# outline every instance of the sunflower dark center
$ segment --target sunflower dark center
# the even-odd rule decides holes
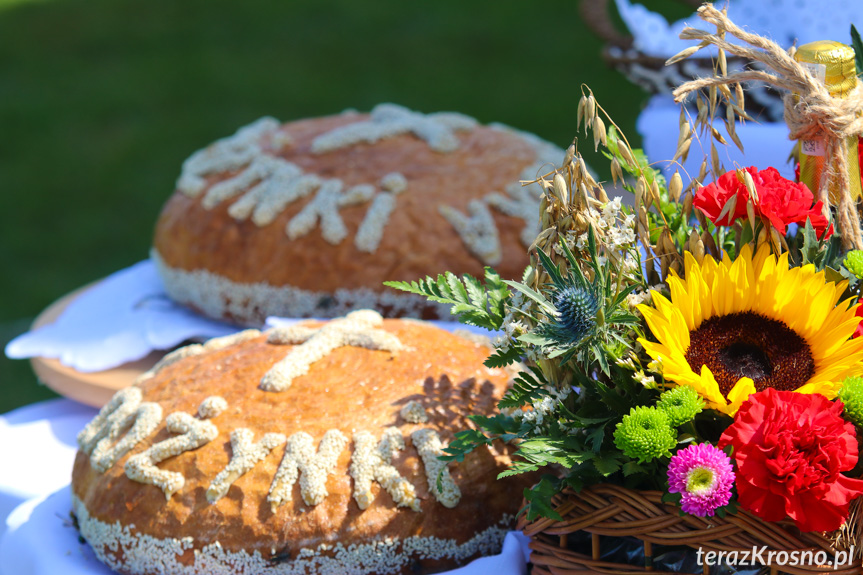
[[[781,390],[793,390],[805,384],[815,372],[815,365],[808,345],[804,339],[783,322],[751,312],[739,312],[706,320],[696,329],[690,332],[690,345],[685,354],[688,363],[695,373],[700,373],[702,365],[706,365],[714,375],[722,393],[726,395],[741,377],[750,377],[758,391],[771,387]]]

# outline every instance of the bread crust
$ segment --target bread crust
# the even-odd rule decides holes
[[[339,564],[345,573],[432,573],[455,567],[498,544],[507,519],[518,511],[524,480],[495,481],[510,459],[503,449],[478,449],[448,470],[462,494],[455,508],[446,508],[430,490],[423,463],[410,434],[421,429],[433,429],[446,445],[456,432],[469,426],[467,414],[491,414],[507,386],[507,374],[481,366],[489,349],[418,321],[385,320],[382,329],[398,338],[404,348],[396,353],[349,346],[339,347],[315,363],[284,392],[266,392],[258,387],[266,372],[295,347],[268,343],[265,335],[175,361],[139,384],[144,402],[159,403],[165,415],[180,411],[193,415],[208,396],[224,397],[228,409],[209,420],[218,428],[218,437],[201,447],[164,460],[158,468],[183,473],[186,485],[167,500],[160,488],[129,479],[123,469],[129,458],[172,436],[163,423],[104,473],[97,472],[87,454],[79,450],[73,472],[72,487],[85,535],[101,559],[120,572],[138,575],[156,573],[155,564],[170,566],[166,573],[323,573]],[[281,445],[234,482],[223,497],[210,504],[206,490],[232,458],[231,432],[241,428],[252,430],[256,442],[269,432],[291,436],[299,431],[311,435],[316,449],[327,430],[340,430],[350,441],[340,453],[334,471],[326,480],[327,496],[317,505],[306,504],[297,481],[290,500],[273,511],[266,498],[286,448]],[[421,511],[396,506],[394,498],[377,483],[372,483],[373,502],[363,511],[353,496],[355,481],[350,472],[356,432],[369,431],[377,440],[388,427],[396,427],[406,446],[393,457],[393,467],[415,487]],[[489,540],[449,557],[421,557],[422,553],[405,551],[406,541],[411,540],[420,548],[464,545],[480,533]],[[172,542],[194,541],[171,559],[140,556],[144,553],[170,555],[153,544],[140,545],[141,536]],[[355,546],[355,554],[369,553],[368,545],[392,543],[392,558],[382,566],[343,551]],[[409,423],[400,412],[411,400],[422,405],[428,421]],[[136,541],[114,537],[120,546],[110,549],[105,533],[112,524],[115,532],[130,526]],[[222,555],[211,551],[216,543]]]
[[[345,188],[366,184],[381,188],[382,177],[397,172],[407,180],[407,189],[395,197],[378,245],[372,252],[357,247],[357,232],[369,212],[372,200],[337,209],[348,235],[336,244],[326,240],[320,226],[293,240],[286,232],[287,225],[315,198],[314,194],[292,201],[268,224],[259,226],[249,218],[238,220],[229,213],[236,197],[212,207],[201,201],[215,184],[237,176],[242,168],[207,175],[204,189],[195,197],[177,190],[166,203],[155,227],[154,250],[165,268],[189,272],[203,270],[236,285],[263,285],[278,289],[289,287],[320,294],[332,294],[339,290],[370,290],[376,293],[384,292],[384,280],[413,280],[447,270],[457,274],[482,275],[485,264],[493,264],[503,277],[519,278],[527,263],[524,227],[537,218],[538,200],[535,189],[528,221],[486,205],[485,200],[494,192],[505,198],[524,176],[535,177],[542,160],[537,150],[544,149],[546,157],[553,146],[504,128],[477,125],[471,129],[454,131],[460,145],[452,152],[436,151],[424,140],[411,133],[390,136],[373,143],[363,142],[321,153],[311,151],[316,138],[335,129],[370,120],[366,114],[346,114],[282,124],[275,137],[262,138],[263,153],[291,162],[305,173],[340,180]],[[470,217],[472,201],[486,206],[498,235],[501,256],[494,262],[475,254],[441,210],[455,210]],[[212,316],[214,309],[188,290],[168,285],[170,295]],[[267,314],[282,315],[284,310],[269,309],[240,318],[245,312],[235,310],[221,317],[253,324]],[[347,310],[334,308],[330,314],[317,308],[304,315],[332,317]],[[394,316],[409,315],[391,306],[383,311]],[[278,298],[262,297],[264,304]]]

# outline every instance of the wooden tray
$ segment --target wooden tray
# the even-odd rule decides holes
[[[39,380],[52,390],[70,399],[95,407],[101,407],[108,402],[115,392],[132,384],[137,377],[152,367],[167,352],[155,351],[140,360],[123,364],[115,368],[103,371],[85,373],[61,364],[59,360],[39,357],[31,359],[31,364]],[[88,289],[95,285],[95,283],[83,287],[62,297],[47,308],[36,318],[33,324],[34,329],[53,322],[68,305]]]

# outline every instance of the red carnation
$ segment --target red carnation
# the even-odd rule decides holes
[[[736,486],[741,506],[766,521],[780,521],[788,515],[802,531],[831,531],[839,528],[847,518],[850,502],[863,492],[863,480],[849,478],[839,473],[853,469],[858,459],[858,447],[854,425],[841,417],[844,406],[841,401],[832,402],[818,394],[803,394],[769,388],[750,396],[737,413],[734,423],[724,432],[719,442],[719,447],[733,446],[733,457],[738,468]]]
[[[863,183],[863,138],[858,138],[858,164],[859,170],[861,177],[861,183]]]
[[[805,184],[793,182],[780,176],[777,170],[771,167],[760,171],[754,167],[750,167],[745,169],[752,176],[758,196],[754,209],[756,215],[767,218],[778,231],[784,235],[787,229],[787,225],[792,223],[803,225],[809,219],[819,238],[824,238],[833,231],[822,211],[822,202],[814,202],[814,196]],[[693,205],[704,213],[715,225],[730,226],[739,218],[747,216],[746,205],[750,198],[747,188],[738,178],[736,171],[730,171],[721,176],[717,181],[701,188],[696,192]],[[719,219],[724,206],[735,194],[737,198],[735,209]]]

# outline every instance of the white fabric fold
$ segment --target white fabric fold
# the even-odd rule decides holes
[[[82,372],[103,371],[144,357],[152,351],[170,349],[189,339],[204,339],[226,335],[238,331],[239,327],[203,317],[169,299],[153,263],[148,259],[111,275],[85,291],[68,306],[55,322],[17,337],[6,346],[6,355],[13,359],[36,357],[56,358],[65,365]]]

